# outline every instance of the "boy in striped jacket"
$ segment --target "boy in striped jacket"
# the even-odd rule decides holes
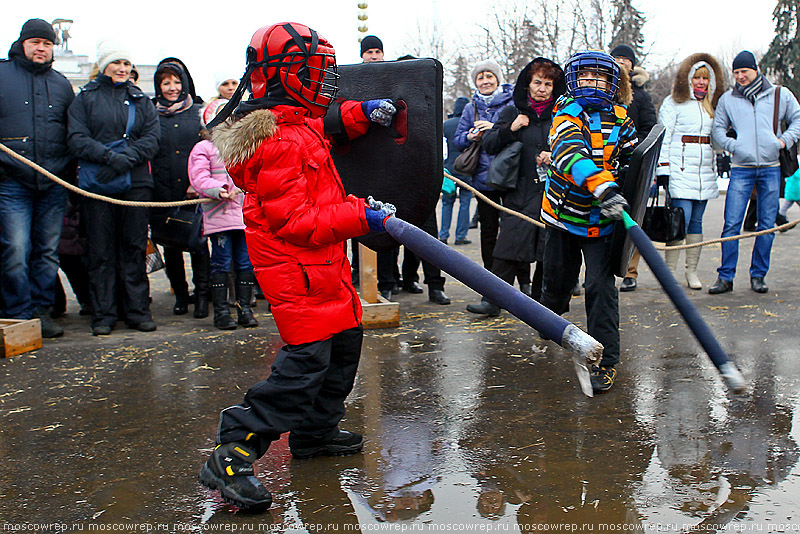
[[[541,215],[547,226],[545,238],[542,303],[557,314],[568,312],[570,298],[581,268],[582,258],[586,265],[585,302],[589,334],[604,345],[603,358],[592,374],[593,389],[597,393],[606,391],[612,387],[616,373],[615,366],[620,358],[618,297],[612,266],[611,247],[614,222],[621,219],[623,210],[628,207],[617,183],[618,170],[629,162],[637,141],[634,124],[627,114],[627,107],[633,96],[627,73],[607,53],[590,51],[574,54],[564,67],[569,92],[558,99],[550,134],[552,161],[547,177]]]

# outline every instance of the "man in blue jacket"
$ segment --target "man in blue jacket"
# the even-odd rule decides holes
[[[0,285],[3,303],[0,309],[0,317],[19,319],[41,318],[42,336],[49,338],[61,336],[64,329],[53,323],[50,314],[59,264],[57,250],[67,198],[67,191],[36,171],[5,154],[0,154]],[[31,19],[24,24],[18,40],[12,44],[8,59],[0,61],[0,94],[4,103],[0,108],[0,140],[4,145],[55,174],[61,176],[73,166],[67,146],[67,111],[74,98],[72,87],[63,75],[52,69],[55,32],[52,25],[41,19]]]
[[[748,51],[741,51],[734,60],[732,68],[736,84],[721,97],[716,108],[712,132],[713,140],[732,154],[730,181],[726,195],[722,237],[739,235],[752,188],[756,186],[758,199],[758,231],[773,228],[778,208],[781,175],[779,157],[781,148],[790,147],[800,138],[800,107],[794,95],[785,87],[780,87],[780,94],[759,70],[754,55]],[[769,289],[764,280],[769,268],[771,249],[775,234],[769,233],[756,238],[752,255],[750,271],[751,290],[765,294]],[[738,240],[722,242],[722,256],[716,283],[709,288],[710,295],[724,293],[732,290],[738,256]],[[774,133],[773,117],[776,98],[779,106],[778,121],[788,124],[787,131]],[[729,127],[736,131],[736,138],[727,137]]]

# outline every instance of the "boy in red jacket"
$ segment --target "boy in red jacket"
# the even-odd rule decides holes
[[[222,410],[216,448],[200,472],[200,483],[220,491],[225,499],[249,511],[269,508],[272,496],[255,477],[252,465],[282,433],[289,431],[289,448],[296,458],[359,453],[363,446],[363,436],[337,428],[344,413],[344,401],[353,386],[363,338],[360,301],[351,282],[350,267],[345,254],[345,241],[374,231],[382,232],[385,219],[394,214],[394,206],[346,195],[330,154],[331,145],[325,133],[346,133],[351,140],[367,131],[371,122],[389,125],[396,110],[390,100],[357,101],[335,101],[335,51],[328,41],[312,29],[297,23],[280,23],[257,30],[247,50],[248,68],[231,103],[220,113],[222,120],[238,102],[245,87],[251,91],[251,98],[237,107],[233,119],[214,129],[213,140],[233,180],[246,194],[243,207],[248,250],[258,281],[268,301],[285,346],[280,349],[268,378],[250,388],[242,403]]]

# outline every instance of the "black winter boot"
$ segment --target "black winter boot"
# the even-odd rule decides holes
[[[297,459],[306,459],[318,456],[340,456],[351,455],[359,452],[363,449],[364,440],[362,435],[358,433],[341,430],[331,439],[323,442],[317,439],[297,439],[290,435],[289,441],[290,451],[293,457]]]
[[[251,300],[254,295],[255,276],[253,271],[241,271],[236,273],[236,294],[238,310],[238,324],[246,328],[258,326],[258,322],[254,316],[251,307]]]
[[[209,316],[209,295],[210,289],[207,287],[203,289],[196,288],[195,305],[193,316],[196,318],[204,318]]]
[[[214,308],[214,326],[222,330],[233,330],[237,328],[236,321],[232,318],[230,308],[227,300],[228,290],[228,271],[221,273],[216,273],[211,275],[210,280],[211,291]]]
[[[480,303],[476,305],[472,304],[468,305],[466,309],[468,312],[483,315],[490,317],[495,317],[500,315],[501,309],[497,306],[485,299],[482,299]]]
[[[252,464],[256,460],[255,451],[238,442],[231,442],[217,446],[208,460],[201,469],[199,476],[199,483],[211,489],[219,490],[224,500],[235,505],[243,510],[251,512],[259,512],[267,509],[271,506],[272,500],[271,494],[258,480],[255,476]]]
[[[53,321],[50,310],[47,308],[40,308],[33,314],[33,318],[39,318],[41,325],[41,334],[42,338],[52,338],[61,337],[64,333],[63,328],[55,324]]]
[[[193,280],[194,288],[194,310],[193,314],[194,318],[203,318],[208,317],[209,313],[210,290],[209,283],[210,272],[209,257],[207,253],[201,255],[195,254],[192,257]]]

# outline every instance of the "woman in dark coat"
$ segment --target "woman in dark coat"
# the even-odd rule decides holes
[[[533,60],[520,73],[513,92],[514,105],[503,109],[492,129],[484,134],[483,147],[488,154],[496,154],[514,141],[522,142],[521,160],[517,188],[504,194],[502,205],[538,220],[540,212],[547,170],[550,160],[549,131],[551,126],[553,108],[558,97],[564,93],[566,88],[562,69],[552,61],[541,57]],[[541,297],[542,273],[540,265],[543,256],[544,230],[513,215],[502,213],[498,237],[494,250],[492,272],[512,285],[515,277],[520,278],[521,290],[538,301]],[[500,312],[500,307],[483,299],[480,304],[467,306],[467,311],[496,317]],[[537,264],[532,282],[528,285],[530,265],[534,260]]]
[[[148,201],[152,199],[153,183],[148,162],[157,152],[160,133],[157,115],[153,105],[143,92],[130,81],[131,57],[127,51],[102,43],[98,48],[98,76],[82,88],[69,109],[69,148],[79,160],[104,164],[97,175],[98,181],[107,181],[115,176],[130,172],[131,184],[130,190],[113,196],[124,200]],[[150,312],[149,284],[145,264],[148,216],[147,209],[113,205],[103,201],[86,198],[81,204],[86,230],[92,314],[92,330],[94,335],[109,335],[118,318],[117,297],[121,299],[119,308],[127,325],[142,331],[152,331],[157,328]],[[135,105],[135,120],[128,140],[128,147],[121,152],[114,152],[104,144],[123,138],[128,120],[128,107]]]
[[[200,104],[193,93],[194,87],[185,65],[176,58],[167,58],[160,62],[154,75],[155,95],[154,100],[161,126],[161,140],[158,152],[153,161],[154,199],[161,202],[185,200],[190,187],[188,176],[188,161],[191,150],[201,138]],[[163,246],[166,272],[176,299],[173,309],[175,315],[186,314],[191,300],[185,275],[183,249]],[[194,316],[199,319],[208,316],[210,290],[209,285],[209,255],[207,251],[191,252],[191,258],[195,296]],[[175,208],[151,209],[150,222],[155,234]]]

